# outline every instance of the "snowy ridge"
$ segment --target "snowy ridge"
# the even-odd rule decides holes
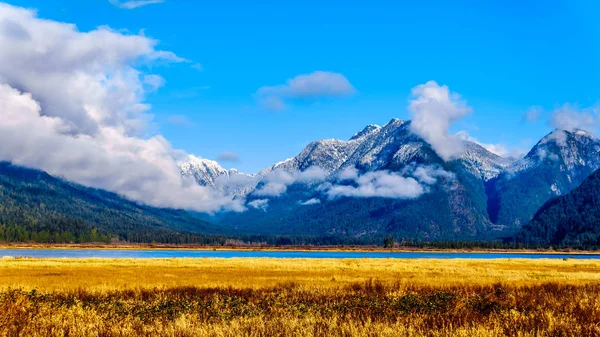
[[[302,171],[312,166],[317,166],[332,174],[347,168],[357,168],[363,171],[390,170],[399,169],[416,161],[421,162],[439,162],[440,160],[430,149],[428,144],[410,132],[410,122],[394,118],[382,127],[371,124],[355,134],[347,141],[331,139],[312,142],[297,156],[272,166],[269,170],[282,169],[287,171],[298,170]],[[490,152],[476,143],[465,141],[465,154],[459,159],[469,171],[487,181],[497,176],[512,163],[512,159],[505,159]]]
[[[215,180],[220,176],[229,174],[228,171],[222,167],[215,161],[197,157],[190,154],[186,159],[179,162],[178,163],[182,176],[187,177],[193,177],[199,185],[215,187]]]
[[[276,171],[301,172],[313,167],[317,167],[325,171],[331,179],[344,169],[355,168],[363,172],[383,170],[400,171],[405,167],[417,163],[428,165],[443,165],[444,163],[424,140],[413,134],[410,129],[410,122],[394,118],[383,126],[371,124],[355,134],[348,140],[328,139],[315,141],[309,144],[296,156],[277,163],[254,175],[241,173],[234,169],[226,170],[215,161],[191,156],[179,163],[182,176],[194,178],[198,184],[213,187],[223,195],[244,197],[252,193],[264,178]],[[525,157],[519,160],[501,157],[489,151],[477,143],[465,140],[463,154],[452,161],[474,176],[486,182],[499,176],[504,172],[512,176],[540,165],[559,165],[560,171],[565,173],[568,180],[571,181],[571,171],[576,170],[580,167],[595,169],[600,168],[600,140],[590,133],[582,130],[573,131],[555,130],[539,141]],[[552,192],[557,193],[570,190],[565,186],[553,185]]]
[[[225,170],[218,162],[190,155],[184,160],[178,162],[182,177],[192,177],[199,185],[212,187],[222,195],[229,196],[245,196],[253,190],[258,181],[258,176],[249,174],[242,173],[235,169]]]
[[[510,173],[516,173],[534,168],[540,165],[559,165],[561,171],[572,171],[584,167],[588,167],[594,170],[600,168],[600,140],[595,136],[587,131],[581,130],[568,131],[564,130],[555,130],[539,141],[524,158],[514,163],[508,170]]]
[[[464,141],[465,151],[461,157],[461,159],[471,171],[473,173],[480,176],[485,181],[495,178],[507,168],[511,166],[514,160],[514,159],[501,157],[487,150],[478,144],[468,141]]]

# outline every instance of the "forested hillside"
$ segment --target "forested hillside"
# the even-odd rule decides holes
[[[173,240],[178,237],[182,240],[198,240],[191,233],[205,233],[216,234],[221,232],[219,227],[193,217],[183,210],[160,209],[137,204],[112,193],[100,190],[83,187],[51,176],[41,171],[24,168],[1,162],[0,167],[0,241],[73,242],[89,242],[110,241],[112,237],[135,242],[160,241]]]
[[[566,195],[550,200],[538,211],[530,223],[524,226],[519,234],[518,239],[524,242],[544,244],[578,246],[600,246],[600,169],[590,176],[578,187]]]

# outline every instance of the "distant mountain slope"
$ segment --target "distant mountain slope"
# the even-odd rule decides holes
[[[523,159],[503,158],[470,141],[463,141],[464,151],[460,157],[449,161],[442,160],[426,141],[411,132],[411,122],[394,118],[383,126],[369,125],[348,140],[328,139],[311,142],[296,156],[275,164],[254,175],[246,175],[233,170],[225,170],[215,162],[191,157],[181,165],[182,175],[194,177],[199,184],[213,187],[223,194],[246,199],[248,211],[241,213],[219,213],[213,220],[242,232],[266,234],[325,235],[364,236],[394,234],[407,238],[440,239],[483,239],[488,237],[512,235],[528,222],[539,208],[549,199],[569,192],[576,187],[590,174],[600,168],[600,141],[591,133],[580,130],[571,131],[555,130],[539,141]],[[381,173],[418,179],[416,169],[439,170],[448,174],[434,179],[432,184],[420,182],[425,192],[416,198],[344,195],[332,197],[323,186],[340,185],[357,186],[357,182],[340,181],[339,176],[349,169],[357,172],[359,176]],[[317,167],[326,175],[325,180],[299,183],[295,181],[298,173]],[[280,180],[278,188],[284,192],[271,195],[259,193],[272,176]]]
[[[516,162],[504,172],[488,184],[488,190],[489,198],[488,202],[490,218],[492,222],[516,229],[527,223],[539,208],[550,198],[568,193],[574,188],[580,185],[583,180],[600,167],[600,140],[590,133],[581,130],[573,131],[555,130],[537,143],[524,158]]]
[[[45,230],[49,226],[77,226],[89,228],[95,227],[107,233],[120,235],[123,239],[130,235],[161,231],[170,232],[177,231],[209,233],[217,233],[221,231],[221,227],[199,220],[180,210],[161,209],[140,205],[112,193],[101,190],[88,188],[53,177],[44,172],[12,165],[5,162],[0,162],[0,225],[15,225],[24,226],[31,230]]]
[[[600,245],[600,169],[584,180],[582,184],[566,195],[552,199],[542,206],[530,222],[523,227],[518,236],[521,241],[544,244],[563,245]]]
[[[436,239],[457,239],[486,237],[491,235],[495,226],[488,220],[485,182],[499,174],[510,162],[492,153],[475,143],[465,142],[465,153],[461,158],[445,163],[427,143],[410,131],[410,122],[394,119],[382,127],[370,125],[347,141],[339,140],[322,140],[311,143],[297,156],[277,164],[261,172],[258,176],[265,176],[270,172],[281,170],[288,172],[304,171],[312,167],[319,167],[327,173],[326,182],[335,183],[338,175],[346,169],[356,169],[361,174],[372,172],[386,172],[409,176],[416,167],[436,168],[448,174],[444,177],[438,177],[435,184],[426,187],[426,193],[415,199],[372,197],[351,197],[329,198],[321,189],[319,184],[292,184],[283,195],[266,197],[251,192],[248,196],[248,202],[269,202],[266,208],[253,209],[241,214],[221,214],[217,220],[238,230],[261,233],[329,235],[340,235],[357,237],[393,233],[409,238]]]

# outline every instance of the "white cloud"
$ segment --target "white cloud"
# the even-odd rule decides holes
[[[414,199],[429,191],[429,186],[434,184],[441,180],[455,180],[455,175],[437,166],[419,166],[414,164],[406,167],[400,172],[392,172],[384,170],[369,172],[362,174],[355,168],[347,168],[339,172],[334,183],[324,183],[320,186],[320,190],[325,193],[331,198],[342,197],[376,197],[406,199]]]
[[[442,159],[449,160],[459,156],[463,151],[462,141],[457,136],[450,134],[449,129],[452,123],[467,115],[470,111],[470,109],[457,93],[451,92],[446,85],[440,86],[433,80],[412,89],[411,93],[412,97],[408,109],[413,115],[411,126],[411,131],[422,138],[429,143]]]
[[[224,153],[220,153],[217,157],[217,161],[240,162],[240,158],[236,153],[232,152],[222,152]]]
[[[191,67],[196,70],[200,71],[204,71],[204,67],[199,63],[194,63]]]
[[[61,176],[84,185],[110,190],[137,201],[156,206],[192,209],[200,211],[213,211],[223,208],[242,210],[239,202],[218,196],[210,189],[182,179],[174,159],[178,154],[163,137],[157,136],[147,139],[126,136],[116,128],[101,126],[94,136],[80,134],[75,136],[61,131],[69,128],[64,119],[57,117],[42,116],[40,104],[33,100],[31,94],[22,94],[4,83],[0,88],[0,113],[2,121],[0,125],[0,160],[9,161],[17,165],[42,169],[56,176]]]
[[[277,169],[270,172],[265,175],[262,182],[264,183],[260,188],[253,192],[254,195],[261,196],[273,196],[271,197],[279,196],[286,192],[288,186],[297,183],[304,183],[306,184],[321,181],[327,177],[327,172],[320,168],[315,166],[314,166],[302,171],[286,171],[282,169]]]
[[[560,107],[552,111],[549,125],[552,127],[563,130],[572,131],[578,129],[592,131],[596,129],[600,124],[598,108],[592,108],[582,109],[570,104],[565,104]]]
[[[323,71],[316,71],[309,74],[302,74],[287,80],[286,84],[274,86],[265,86],[258,89],[255,96],[261,105],[270,110],[280,111],[286,108],[285,100],[294,99],[314,99],[332,97],[339,97],[350,96],[356,93],[356,90],[344,75],[338,73]]]
[[[566,146],[567,144],[567,140],[568,136],[564,129],[558,129],[556,130],[555,130],[544,138],[541,142],[543,143],[551,141],[553,141],[560,146]]]
[[[339,181],[350,180],[357,180],[358,178],[358,171],[357,169],[352,167],[348,167],[339,172],[337,177]]]
[[[127,9],[133,9],[147,5],[153,4],[157,4],[165,2],[165,0],[133,0],[129,1],[115,0],[109,0],[110,3],[120,8]]]
[[[321,200],[317,198],[313,198],[302,202],[299,202],[299,204],[304,206],[311,205],[320,204],[321,202]]]
[[[213,191],[182,178],[176,163],[185,153],[173,149],[168,141],[159,135],[147,138],[142,137],[152,116],[146,113],[149,108],[143,101],[148,82],[158,84],[157,77],[149,77],[131,65],[156,60],[180,61],[175,54],[155,49],[157,42],[140,35],[125,35],[107,28],[101,28],[88,32],[81,32],[73,25],[38,19],[34,11],[0,4],[0,102],[0,160],[9,161],[15,164],[40,169],[83,185],[110,190],[137,201],[155,206],[191,209],[208,212],[223,209],[243,210],[243,201],[220,197]]]
[[[546,150],[541,148],[540,148],[537,150],[537,154],[540,160],[543,160],[547,158],[553,161],[556,161],[560,159],[558,155],[554,153],[552,153],[548,154]]]
[[[445,171],[443,168],[432,166],[417,166],[417,167],[407,172],[417,179],[419,181],[428,185],[432,185],[438,182],[438,178],[444,178],[450,180],[456,179],[453,173]]]
[[[241,173],[234,169],[229,170],[229,174],[219,175],[214,181],[214,185],[217,190],[221,192],[225,195],[246,195],[247,192],[249,192],[257,185],[259,177],[255,175],[250,175]]]
[[[267,209],[269,205],[269,199],[257,199],[248,203],[249,206],[256,209],[261,209],[266,212]]]
[[[155,49],[157,42],[140,35],[124,35],[105,27],[88,32],[80,32],[72,25],[35,18],[35,12],[0,3],[0,21],[22,30],[26,33],[19,38],[5,30],[0,30],[0,81],[24,92],[30,92],[35,100],[41,103],[43,115],[63,118],[67,120],[72,133],[94,134],[100,125],[108,125],[119,128],[129,134],[139,132],[144,128],[147,116],[143,116],[149,107],[142,102],[145,93],[143,78],[152,74],[142,74],[130,65],[135,62],[157,60],[179,61],[175,55]]]
[[[384,171],[378,171],[370,172],[360,175],[355,169],[346,169],[343,174],[344,180],[353,180],[355,184],[351,185],[328,184],[324,184],[322,188],[330,198],[343,197],[377,197],[392,198],[409,199],[416,198],[422,195],[426,191],[418,181],[411,177],[404,177],[399,173]],[[356,173],[351,173],[352,170],[356,171]]]

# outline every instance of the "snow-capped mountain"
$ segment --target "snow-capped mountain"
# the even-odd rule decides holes
[[[252,176],[223,168],[214,161],[192,157],[181,163],[182,175],[192,177],[200,184],[213,187],[224,195],[246,198],[249,212],[221,215],[218,222],[251,232],[284,234],[373,235],[388,233],[400,233],[406,237],[437,238],[479,238],[503,231],[513,231],[528,221],[542,204],[552,197],[567,193],[580,184],[587,176],[600,167],[600,141],[589,132],[556,130],[539,141],[523,159],[501,158],[475,142],[463,140],[463,153],[457,158],[445,162],[426,141],[411,132],[410,121],[393,119],[383,126],[369,125],[346,140],[328,139],[311,142],[296,156],[275,164]],[[369,196],[344,194],[340,197],[334,197],[327,190],[333,186],[349,189],[357,188],[358,180],[348,182],[338,178],[350,169],[358,174],[389,175],[391,180],[403,178],[416,180],[423,191],[414,197],[398,198],[382,197],[376,194]],[[299,173],[318,167],[325,175],[322,182],[298,183]],[[424,172],[435,172],[435,177],[423,177]],[[265,185],[270,183],[270,193],[265,192]],[[378,182],[374,181],[367,188],[373,188]]]
[[[505,169],[503,173],[488,186],[490,220],[511,227],[518,227],[528,222],[537,210],[550,198],[565,194],[581,184],[583,180],[600,167],[600,140],[590,133],[582,130],[569,131],[561,130],[554,130],[538,142],[525,157],[515,162]]]
[[[279,170],[291,173],[300,172],[316,167],[325,171],[327,184],[338,184],[340,174],[349,169],[357,170],[358,174],[378,173],[395,180],[399,176],[419,180],[424,195],[416,199],[398,199],[381,197],[331,198],[323,189],[323,184],[292,184],[283,195],[267,196],[251,192],[247,196],[249,205],[260,203],[264,208],[226,217],[221,221],[240,227],[252,227],[260,232],[297,233],[344,233],[350,235],[361,235],[393,231],[406,233],[418,232],[426,236],[468,236],[483,235],[495,226],[487,219],[484,183],[499,174],[510,162],[492,153],[475,143],[466,142],[463,156],[447,163],[439,157],[429,144],[411,132],[410,121],[393,119],[383,126],[369,125],[346,140],[329,139],[312,142],[296,156],[276,164],[260,172],[257,176],[258,181]],[[349,228],[345,225],[357,221],[363,224],[355,228]],[[432,172],[437,178],[421,176],[425,171]],[[259,182],[257,189],[261,189],[263,185]],[[312,209],[318,211],[304,214]]]
[[[177,162],[183,177],[192,177],[199,185],[211,187],[223,195],[230,196],[243,197],[252,191],[259,180],[257,175],[254,175],[242,173],[235,169],[225,170],[218,162],[190,155],[184,160]]]
[[[395,170],[414,162],[421,162],[434,161],[439,164],[439,159],[427,143],[410,131],[410,121],[405,121],[398,119],[393,119],[383,126],[370,124],[362,130],[356,133],[348,141],[331,139],[316,141],[309,144],[299,155],[274,165],[260,174],[277,169],[290,170],[304,170],[310,167],[317,166],[332,174],[347,168],[357,168],[364,171],[387,170]],[[511,164],[512,160],[499,157],[474,142],[465,141],[465,151],[459,160],[463,162],[473,173],[479,175],[482,179],[487,180],[495,177]]]
[[[228,175],[228,170],[224,169],[219,163],[215,161],[197,157],[190,154],[186,159],[179,162],[178,163],[182,176],[187,177],[193,177],[199,185],[215,187],[215,180],[221,176]]]
[[[581,168],[595,167],[600,166],[600,140],[595,136],[587,131],[581,130],[568,131],[562,130],[555,130],[539,141],[521,161],[516,162],[513,168],[514,172],[524,171],[540,165],[559,165],[561,172],[566,172],[569,180],[571,180],[571,174]]]
[[[465,141],[463,144],[465,148],[465,152],[461,156],[461,160],[467,168],[471,170],[475,174],[479,175],[484,181],[488,181],[496,177],[505,170],[512,165],[515,160],[512,158],[503,158],[489,151],[478,144],[470,141]]]

